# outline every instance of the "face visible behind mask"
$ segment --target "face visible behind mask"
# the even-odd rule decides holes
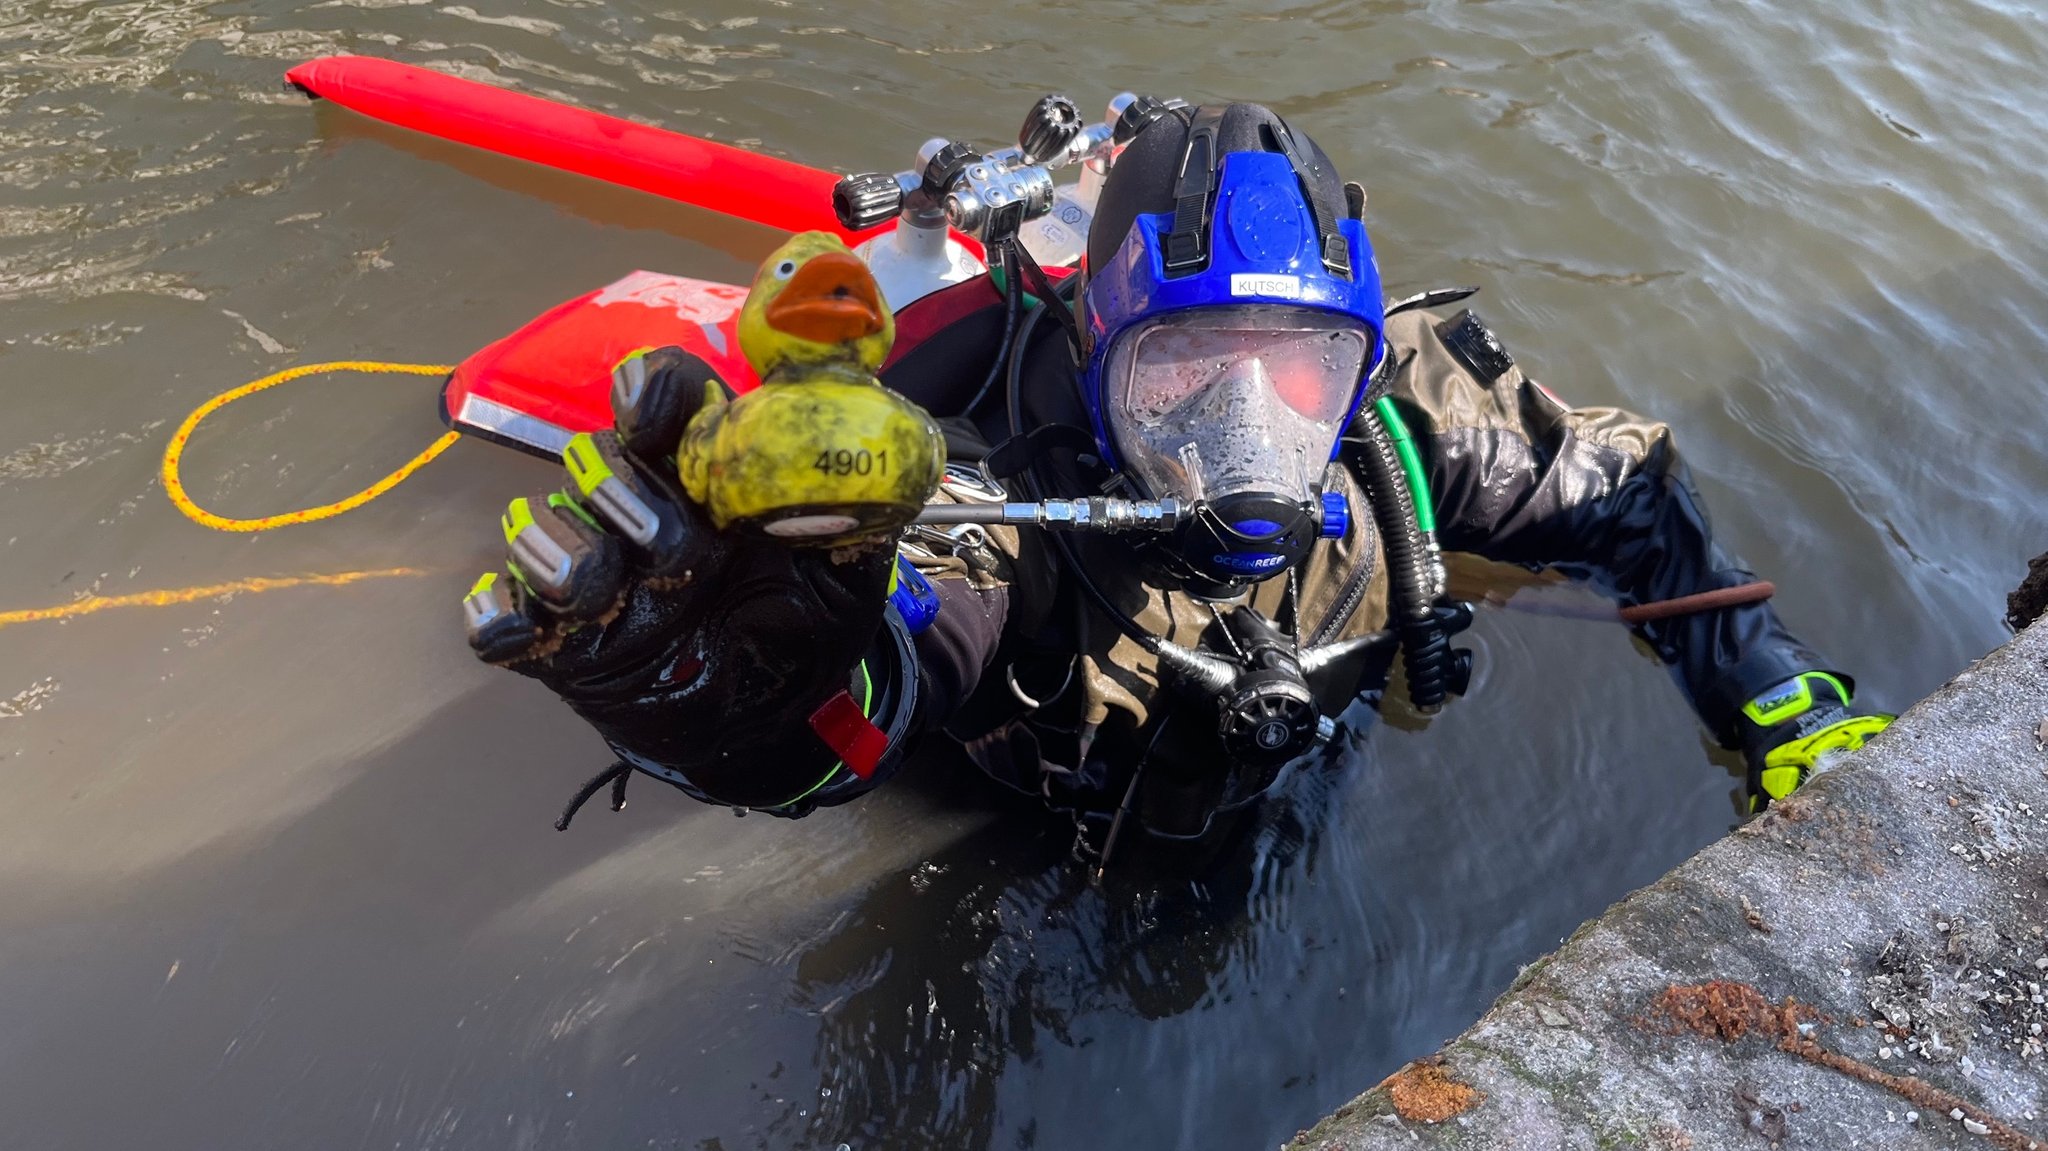
[[[1182,567],[1223,593],[1245,581],[1264,578],[1299,560],[1322,532],[1321,484],[1344,420],[1353,406],[1372,343],[1370,331],[1346,317],[1300,308],[1266,305],[1198,309],[1175,313],[1126,333],[1107,361],[1104,421],[1128,472],[1150,498],[1176,497],[1196,511],[1176,541]]]
[[[1242,306],[1178,313],[1126,335],[1110,356],[1104,419],[1128,469],[1152,499],[1173,495],[1193,505],[1252,491],[1292,503],[1311,504],[1357,390],[1371,342],[1368,332],[1343,318],[1299,309]]]

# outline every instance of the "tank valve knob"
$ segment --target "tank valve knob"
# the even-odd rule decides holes
[[[978,150],[969,144],[955,141],[946,143],[930,154],[921,174],[923,192],[935,203],[943,203],[947,195],[954,190],[962,175],[969,166],[982,158]]]
[[[1082,116],[1076,103],[1065,95],[1049,94],[1039,100],[1027,115],[1018,135],[1019,148],[1028,164],[1042,164],[1061,155],[1083,128]]]
[[[1113,134],[1114,143],[1120,147],[1126,145],[1146,127],[1175,107],[1185,107],[1185,102],[1177,100],[1167,100],[1147,95],[1138,95],[1128,103],[1117,120]]]
[[[861,173],[844,177],[834,186],[832,198],[835,214],[841,225],[852,231],[861,231],[881,225],[896,217],[902,207],[903,193],[895,176],[884,173]]]

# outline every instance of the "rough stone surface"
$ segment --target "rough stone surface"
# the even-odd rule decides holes
[[[1386,1083],[1363,1094],[1290,1144],[1288,1151],[1441,1148],[1555,1149],[1926,1148],[2048,1148],[2048,768],[2048,627],[2033,627],[1950,682],[1863,750],[1768,813],[1579,929],[1556,953],[1532,965],[1489,1012],[1430,1061],[1431,1072],[1473,1089],[1473,1105],[1437,1123],[1401,1118]],[[1816,1013],[1788,1039],[1758,1029],[1731,1041],[1675,1025],[1657,1009],[1669,990],[1719,982],[1747,985],[1775,1005],[1789,998]]]
[[[2029,570],[2022,582],[2008,597],[2007,625],[2017,630],[2028,626],[2048,611],[2048,552],[2033,558],[2029,563]]]

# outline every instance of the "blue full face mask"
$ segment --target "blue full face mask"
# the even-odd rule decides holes
[[[1216,130],[1226,114],[1204,110],[1190,126],[1174,188],[1174,212],[1138,215],[1111,260],[1091,271],[1084,298],[1090,346],[1084,384],[1100,452],[1149,498],[1176,497],[1196,510],[1170,548],[1187,576],[1225,590],[1275,575],[1303,558],[1318,537],[1341,529],[1342,509],[1324,504],[1323,478],[1343,429],[1362,403],[1383,356],[1381,284],[1364,229],[1308,190],[1334,186],[1334,178],[1304,158],[1285,126],[1263,108],[1232,108],[1264,116],[1258,136],[1274,150],[1219,152]]]

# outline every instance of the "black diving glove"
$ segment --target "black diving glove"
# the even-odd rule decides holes
[[[1865,713],[1854,707],[1850,687],[1841,679],[1825,672],[1811,671],[1796,676],[1763,693],[1742,707],[1738,721],[1743,751],[1749,767],[1749,789],[1752,811],[1760,811],[1772,801],[1786,798],[1813,775],[1825,770],[1837,754],[1857,749],[1892,722],[1894,716]]]
[[[837,772],[842,756],[824,741],[832,728],[861,723],[862,684],[873,685],[863,661],[882,623],[895,553],[893,536],[834,550],[799,548],[718,533],[678,483],[674,456],[686,422],[721,384],[704,361],[673,347],[629,355],[612,373],[616,430],[577,436],[563,452],[570,480],[564,491],[514,500],[501,521],[508,548],[507,572],[484,574],[464,602],[469,641],[481,659],[539,680],[557,693],[620,754],[622,763],[658,776],[702,800],[745,807],[786,808]]]

